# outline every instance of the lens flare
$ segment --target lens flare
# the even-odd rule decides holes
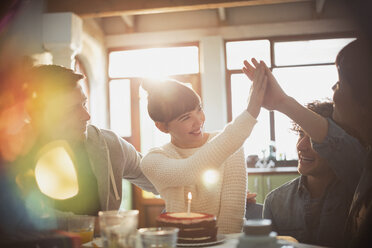
[[[216,185],[219,179],[219,172],[215,170],[208,170],[204,172],[203,177],[203,181],[205,186],[209,186]]]
[[[36,164],[35,175],[37,184],[41,192],[52,198],[62,200],[70,198],[76,195],[79,189],[78,184],[77,175],[73,161],[70,155],[71,154],[69,146],[66,141],[59,140],[50,143],[41,150]]]

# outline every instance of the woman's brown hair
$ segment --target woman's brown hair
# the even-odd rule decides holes
[[[199,95],[192,89],[185,84],[175,80],[169,79],[164,80],[143,80],[141,85],[143,89],[147,91],[148,95],[148,111],[149,115],[153,121],[166,123],[187,112],[194,110],[201,102]]]

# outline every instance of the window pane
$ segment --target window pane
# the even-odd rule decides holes
[[[254,57],[258,60],[263,60],[269,67],[271,66],[270,55],[270,42],[267,40],[256,40],[252,41],[242,41],[226,42],[226,51],[227,67],[229,70],[238,69],[242,69],[243,65],[243,61],[246,60],[250,61],[250,59]]]
[[[110,128],[121,136],[123,137],[127,137],[131,136],[131,108],[130,85],[130,80],[112,80],[109,84],[110,90],[109,88],[110,98]]]
[[[177,47],[155,48],[132,50],[110,52],[109,57],[109,77],[153,77],[173,75],[199,73],[199,48],[195,46],[188,46],[186,47]]]
[[[154,147],[158,147],[170,142],[170,135],[162,132],[155,126],[154,121],[150,117],[147,110],[147,92],[141,87],[139,88],[140,100],[140,122],[141,144],[141,152],[144,154],[148,153],[149,150]]]
[[[274,112],[275,120],[275,133],[276,143],[275,141],[276,149],[276,156],[277,160],[294,160],[298,159],[297,154],[296,145],[298,136],[296,132],[291,130],[292,124],[293,122],[285,115],[279,112]]]
[[[306,64],[327,63],[334,63],[338,53],[343,47],[355,39],[353,38],[345,38],[341,39],[328,39],[314,40],[302,41],[280,42],[274,42],[275,65],[279,66],[288,65],[302,65]]]
[[[244,146],[245,155],[257,155],[262,159],[264,151],[268,156],[269,143],[270,139],[269,114],[268,110],[262,109],[258,118],[258,122],[255,126],[250,136],[245,143]],[[247,108],[247,101],[249,94],[249,90],[251,85],[251,81],[243,74],[231,74],[231,88],[232,110],[232,114],[233,118],[234,118]]]
[[[337,69],[333,64],[328,66],[312,66],[304,67],[286,68],[274,69],[273,73],[283,89],[287,94],[295,98],[300,104],[306,104],[316,100],[322,101],[332,99],[333,93],[331,88],[338,79]],[[292,124],[289,118],[282,114],[275,112],[275,131],[276,135],[277,159],[284,159],[285,156],[288,159],[297,159],[296,146],[297,138],[297,134],[290,130]]]
[[[302,104],[305,104],[315,100],[324,100],[327,98],[332,99],[333,94],[332,87],[338,80],[338,76],[336,66],[332,65],[325,66],[310,66],[302,67],[282,68],[274,69],[273,72],[274,75],[285,92],[289,95],[293,97]]]

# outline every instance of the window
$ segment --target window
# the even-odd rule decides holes
[[[237,115],[246,108],[251,82],[241,71],[244,59],[249,59],[253,57],[259,60],[263,60],[270,68],[285,92],[302,104],[306,104],[315,100],[331,100],[333,93],[331,88],[337,80],[337,71],[334,65],[335,58],[340,49],[355,38],[328,38],[326,39],[288,40],[268,39],[226,42],[227,86],[229,113],[229,120],[233,119]],[[261,158],[269,156],[269,146],[275,142],[277,160],[287,160],[297,159],[296,144],[297,140],[297,136],[291,129],[292,124],[289,118],[278,112],[272,112],[262,109],[256,125],[251,135],[247,140],[244,146],[246,155],[257,155]]]

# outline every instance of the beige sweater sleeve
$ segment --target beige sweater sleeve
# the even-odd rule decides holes
[[[228,124],[222,132],[206,144],[199,150],[189,157],[184,159],[173,159],[165,151],[160,148],[152,149],[143,159],[141,163],[141,168],[144,174],[146,175],[159,191],[167,187],[185,186],[194,184],[200,180],[200,176],[206,168],[215,168],[220,166],[228,157],[239,149],[250,134],[256,121],[246,110],[232,122]]]

